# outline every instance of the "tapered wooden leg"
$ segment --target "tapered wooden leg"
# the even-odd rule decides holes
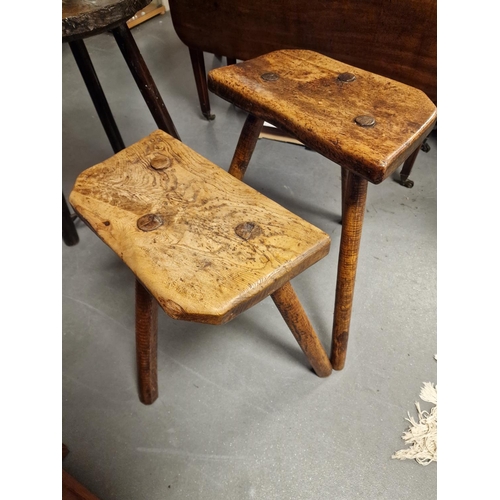
[[[203,51],[195,49],[189,48],[189,52],[199,99],[200,106],[203,114],[208,120],[214,120],[216,116],[211,113],[207,81]]]
[[[347,347],[354,291],[355,279],[362,228],[366,202],[367,186],[367,180],[349,172],[345,188],[343,204],[343,216],[339,258],[338,265],[333,327],[331,360],[334,370],[340,370],[344,367]]]
[[[228,172],[239,180],[242,180],[244,176],[263,126],[264,120],[258,118],[251,114],[249,114],[244,125]]]
[[[298,298],[290,282],[283,286],[271,295],[274,302],[308,360],[316,373],[320,377],[326,377],[330,375],[332,371],[332,367],[327,355]]]
[[[76,40],[69,43],[71,49],[76,62],[103,127],[113,150],[115,154],[126,147],[125,146],[100,83],[89,55],[83,40]]]
[[[156,301],[138,280],[136,280],[136,351],[139,385],[139,394],[141,402],[148,405],[153,403],[158,398],[157,363],[157,342],[158,306]]]
[[[400,173],[400,184],[405,187],[410,188],[414,187],[414,182],[408,179],[420,150],[419,146],[407,159],[404,163],[402,169]]]
[[[159,129],[163,130],[172,136],[180,140],[178,133],[146,64],[132,35],[126,23],[125,23],[113,29],[112,32],[135,81]]]

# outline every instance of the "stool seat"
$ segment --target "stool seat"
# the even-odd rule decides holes
[[[208,83],[211,91],[253,115],[285,130],[309,147],[346,169],[376,184],[380,183],[399,167],[419,146],[432,129],[436,120],[436,108],[430,99],[421,91],[412,87],[349,65],[308,50],[280,50],[238,64],[212,70],[208,74]]]
[[[157,130],[147,137],[79,175],[69,199],[76,212],[101,239],[116,252],[171,318],[221,325],[274,292],[329,252],[330,240],[328,235],[238,180],[163,131]]]
[[[149,4],[152,0],[62,0],[62,41],[67,42],[92,36],[109,30],[129,20],[140,10]]]

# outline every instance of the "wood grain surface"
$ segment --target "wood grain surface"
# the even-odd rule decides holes
[[[67,42],[88,37],[101,33],[129,20],[140,10],[152,2],[150,0],[62,0],[62,41]]]
[[[430,99],[421,91],[390,79],[370,73],[314,52],[303,50],[281,50],[238,64],[215,69],[209,72],[208,79],[209,88],[215,93],[240,108],[288,132],[309,147],[336,163],[376,184],[380,183],[404,162],[430,132],[436,120],[436,108]],[[352,73],[355,77],[354,81],[344,82],[337,77],[345,73]],[[373,117],[374,126],[361,126],[369,121],[360,117]],[[261,77],[268,74],[276,75],[277,78]]]
[[[236,179],[177,140],[162,131],[155,131],[149,136],[79,175],[69,199],[75,210],[96,234],[118,254],[155,298],[168,315],[174,318],[217,324],[224,323],[269,295],[329,252],[330,242],[328,235]]]

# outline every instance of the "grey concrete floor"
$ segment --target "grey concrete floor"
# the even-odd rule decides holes
[[[159,399],[149,408],[138,402],[134,346],[134,276],[116,255],[81,223],[77,223],[80,244],[62,248],[63,417],[62,440],[71,450],[62,466],[103,500],[216,499],[416,499],[436,497],[437,464],[424,467],[412,461],[394,461],[390,455],[405,446],[401,436],[407,426],[407,411],[413,411],[423,381],[436,382],[436,168],[437,139],[435,131],[430,138],[431,152],[419,154],[413,171],[414,189],[405,189],[392,179],[369,188],[346,367],[323,380],[314,375],[270,298],[221,327],[176,321],[159,312]],[[248,184],[327,232],[332,238],[331,254],[293,280],[294,286],[325,348],[329,351],[340,226],[340,168],[314,152],[299,146],[261,139],[245,179]],[[133,29],[133,33],[184,143],[223,168],[228,168],[246,114],[211,94],[210,99],[216,119],[210,123],[201,116],[187,49],[177,38],[168,13]],[[113,154],[67,44],[63,46],[63,113],[62,188],[68,195],[78,173]],[[111,35],[104,34],[85,41],[126,144],[133,143],[157,128]],[[207,70],[222,64],[216,57],[206,54]]]

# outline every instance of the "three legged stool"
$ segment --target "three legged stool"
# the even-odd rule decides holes
[[[79,69],[112,148],[115,153],[122,150],[125,146],[83,40],[107,31],[112,33],[119,47],[133,77],[158,127],[175,137],[179,137],[175,127],[161,96],[132,35],[126,23],[141,9],[148,5],[152,0],[62,0],[62,42],[69,44]],[[62,203],[63,239],[67,246],[74,245],[80,241],[63,193]]]
[[[208,84],[211,91],[249,113],[228,172],[242,180],[265,120],[291,134],[307,146],[339,165],[342,173],[342,228],[335,297],[331,360],[334,369],[341,370],[345,364],[359,247],[362,229],[368,182],[378,184],[385,180],[404,162],[416,153],[436,122],[436,108],[429,98],[420,90],[337,61],[314,52],[303,50],[280,50],[242,63],[212,70],[208,76]]]
[[[158,396],[157,375],[157,302],[171,318],[212,324],[223,324],[270,295],[318,376],[326,377],[333,371],[330,362],[289,281],[329,253],[330,239],[328,235],[249,187],[163,131],[158,130],[147,137],[79,175],[69,199],[78,216],[117,254],[136,276],[136,338],[140,399],[145,404],[152,404]]]

